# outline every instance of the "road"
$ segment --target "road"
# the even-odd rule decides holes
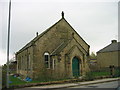
[[[111,90],[110,88],[116,88],[113,90],[117,90],[115,89],[119,86],[120,82],[119,80],[119,82],[117,81],[111,81],[113,82],[108,82],[96,84],[89,85],[79,86],[71,87],[63,89],[65,90],[69,90],[78,89],[82,90],[80,88],[88,88],[89,90],[96,90],[97,88],[106,88],[108,90],[107,88],[109,88]],[[61,89],[56,89],[59,90]],[[120,88],[118,89],[120,90]],[[90,89],[90,88],[91,88],[92,89]],[[95,89],[93,89],[93,88],[94,88]],[[87,89],[85,89],[85,90],[86,90]],[[98,90],[99,90],[100,89],[98,89]],[[104,90],[105,89],[103,89],[103,90]]]
[[[83,86],[79,86],[79,83],[78,86],[75,86],[75,87],[67,87],[67,88],[54,89],[54,90],[76,90],[77,89],[77,90],[79,89],[82,90],[83,88],[87,88],[87,90],[96,90],[97,88],[99,88],[98,90],[100,89],[101,90],[100,88],[108,88],[107,90],[116,90],[115,88],[117,88],[120,83],[120,80],[118,84],[118,81],[106,82],[105,83],[91,84],[90,85],[83,85]],[[45,89],[46,90],[47,88],[41,88],[41,86],[31,87],[29,89],[27,86],[26,88],[16,89],[15,90],[44,90]],[[49,88],[50,90],[53,90],[52,88],[54,88],[54,84],[52,88]],[[110,88],[114,88],[114,89],[110,89]],[[104,90],[104,89],[101,89]],[[49,87],[49,86],[48,86]],[[91,88],[91,89],[90,89]],[[86,89],[85,90],[86,90]],[[105,89],[106,90],[106,89]],[[120,90],[120,89],[119,90]]]

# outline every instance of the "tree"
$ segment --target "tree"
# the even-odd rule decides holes
[[[90,56],[90,59],[97,59],[97,57],[93,51]]]

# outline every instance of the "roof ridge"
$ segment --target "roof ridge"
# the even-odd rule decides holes
[[[70,24],[70,22],[69,24],[68,22],[64,17],[64,20],[68,23],[69,26],[73,29],[80,38],[90,47],[91,46],[87,44],[89,43],[86,43],[84,39],[75,31],[77,30],[74,30],[74,29]]]
[[[20,49],[17,53],[21,52],[22,51],[32,45],[29,45],[32,43],[30,42],[35,42],[46,33],[59,22],[63,19],[65,18],[62,18],[59,20],[51,26],[44,31],[36,37],[35,37],[29,42],[25,45],[24,46],[24,47]]]
[[[51,26],[44,31],[39,35],[37,35],[39,36],[35,38],[38,38],[34,41],[36,41],[46,33],[59,22],[64,18],[62,18],[59,20]]]
[[[98,51],[99,52],[104,49],[110,46],[112,43],[108,45],[107,45],[103,48]]]
[[[112,43],[99,50],[97,53],[102,52],[115,51],[119,50],[119,42],[115,43]]]

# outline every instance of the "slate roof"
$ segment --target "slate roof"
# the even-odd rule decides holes
[[[83,39],[74,29],[67,21],[65,18],[61,18],[60,20],[50,27],[42,33],[36,37],[28,43],[21,49],[15,54],[17,54],[28,48],[34,44],[34,42],[35,42],[45,34],[53,27],[62,20],[64,19],[68,24],[76,33],[86,44],[90,47]]]
[[[24,50],[33,45],[33,43],[43,36],[45,34],[54,26],[63,19],[60,19],[60,20],[50,27],[42,33],[36,37],[28,43],[21,49],[16,53],[18,53]]]
[[[120,42],[115,42],[117,43],[112,43],[102,49],[97,52],[97,53],[106,52],[119,51],[120,51]]]

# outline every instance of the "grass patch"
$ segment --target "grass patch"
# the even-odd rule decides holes
[[[33,81],[27,82],[23,80],[22,80],[17,77],[10,76],[10,81],[11,83],[10,84],[11,86],[16,85],[22,85],[30,83],[39,83],[43,81]]]
[[[9,84],[12,86],[17,85],[22,85],[32,83],[42,83],[46,82],[59,81],[72,80],[74,80],[69,78],[68,80],[68,78],[60,79],[47,79],[43,78],[40,80],[41,79],[30,81],[31,82],[27,82],[23,80],[22,80],[17,77],[10,76],[10,81],[13,82]],[[110,76],[110,72],[108,71],[109,72],[105,71],[93,71],[95,72],[90,72],[86,73],[85,80],[93,80],[97,77],[108,76]],[[116,70],[115,71],[115,77],[116,77],[120,76],[120,70],[118,69]]]
[[[94,77],[103,76],[109,76],[110,74],[110,72],[91,72],[91,73]]]
[[[21,80],[16,77],[10,76],[10,81],[11,81],[10,85],[22,85],[28,83],[26,82]]]
[[[45,78],[43,81],[43,79],[39,81],[35,80],[37,81],[34,80],[34,81],[27,82],[18,78],[19,77],[10,76],[10,82],[11,80],[10,86],[19,85],[21,85],[33,83],[42,83],[47,82],[58,81],[71,80],[69,79],[49,79],[45,80]]]
[[[87,72],[85,78],[85,80],[89,80],[89,81],[93,80],[98,77],[106,76],[110,76],[110,72],[104,71],[96,71],[92,72]]]

